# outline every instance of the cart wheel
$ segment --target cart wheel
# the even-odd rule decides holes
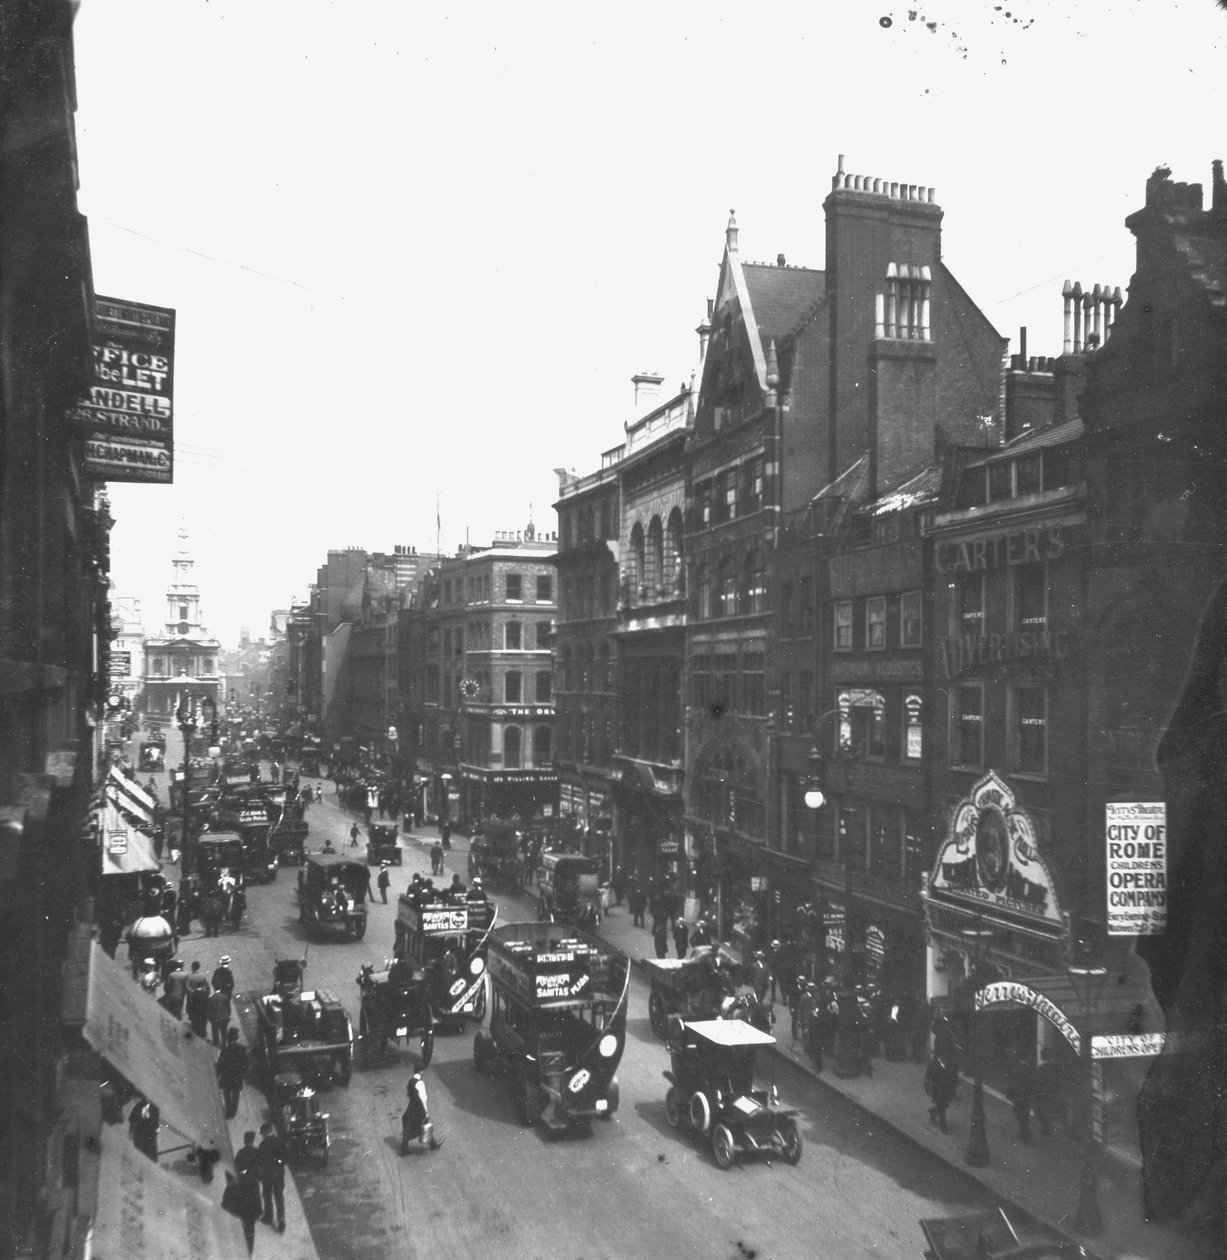
[[[796,1165],[800,1160],[803,1149],[803,1140],[796,1122],[790,1122],[782,1128],[781,1136],[783,1147],[783,1158],[791,1165]]]
[[[662,999],[657,991],[653,989],[649,997],[648,1009],[650,1026],[654,1034],[659,1037],[665,1037],[667,1030],[667,1013]]]
[[[434,1032],[433,1027],[429,1027],[422,1032],[421,1039],[421,1059],[423,1068],[429,1066],[433,1055],[434,1043]]]
[[[347,1087],[352,1076],[352,1054],[347,1050],[337,1055],[335,1075],[340,1085]]]
[[[666,1119],[671,1128],[677,1129],[681,1126],[684,1116],[681,1096],[676,1086],[670,1086],[667,1092],[665,1102],[665,1113]]]
[[[726,1170],[732,1166],[735,1158],[735,1145],[732,1133],[728,1126],[721,1124],[716,1126],[712,1138],[713,1155],[717,1164],[721,1169]]]

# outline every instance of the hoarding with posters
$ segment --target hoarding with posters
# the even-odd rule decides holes
[[[1107,802],[1105,808],[1107,923],[1109,935],[1162,935],[1166,929],[1167,901],[1167,861],[1166,806],[1164,802]]]
[[[175,312],[170,309],[96,295],[95,300],[95,331],[93,351],[93,383],[70,415],[84,439],[86,471],[100,480],[119,482],[147,482],[168,484],[173,481],[173,363]]]

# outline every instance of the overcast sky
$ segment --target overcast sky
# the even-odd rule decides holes
[[[1208,189],[1211,159],[1224,155],[1221,82],[1227,13],[1212,0],[941,1],[925,5],[689,3],[419,5],[398,0],[82,0],[76,26],[81,208],[88,215],[96,291],[177,310],[174,486],[113,485],[112,571],[119,593],[142,598],[147,629],[159,630],[179,522],[192,536],[206,622],[229,645],[245,624],[259,637],[273,609],[303,597],[330,547],[435,546],[437,498],[445,550],[526,524],[555,529],[556,465],[592,470],[632,416],[632,374],[656,369],[674,392],[696,365],[696,327],[714,290],[729,210],[736,208],[743,258],[823,266],[823,203],[841,152],[850,172],[936,187],[946,262],[1004,336],[1027,325],[1030,354],[1060,353],[1062,279],[1128,285],[1134,253],[1123,218],[1142,204],[1145,179],[1158,164]]]

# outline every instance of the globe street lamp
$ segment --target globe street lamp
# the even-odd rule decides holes
[[[992,1163],[987,1137],[983,1087],[983,1057],[981,1019],[976,1009],[975,1000],[981,979],[983,963],[993,934],[991,930],[978,927],[974,929],[965,929],[960,933],[968,944],[972,961],[971,976],[971,1008],[969,1017],[972,1046],[973,1070],[973,1101],[968,1143],[964,1162],[977,1167],[984,1167]]]

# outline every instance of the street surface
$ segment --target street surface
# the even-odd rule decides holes
[[[436,1037],[433,1062],[425,1073],[433,1120],[445,1146],[435,1153],[398,1154],[399,1120],[417,1048],[391,1046],[383,1062],[363,1069],[358,1053],[350,1086],[320,1085],[334,1140],[328,1167],[295,1169],[293,1174],[317,1251],[324,1260],[394,1256],[469,1257],[679,1257],[780,1258],[808,1256],[916,1260],[924,1250],[919,1218],[992,1210],[1000,1201],[956,1170],[935,1159],[780,1057],[765,1053],[759,1061],[759,1083],[777,1083],[783,1103],[800,1108],[805,1151],[799,1166],[747,1162],[721,1173],[707,1148],[668,1128],[664,1114],[666,1051],[647,1026],[647,984],[632,976],[627,1049],[620,1067],[621,1109],[612,1121],[560,1139],[517,1124],[501,1078],[479,1076],[472,1061],[473,1028]],[[358,969],[392,953],[395,898],[416,869],[428,874],[433,829],[403,838],[404,866],[391,868],[393,883],[386,907],[375,897],[364,941],[309,940],[297,917],[295,868],[282,868],[274,884],[249,887],[249,911],[242,930],[207,941],[196,931],[181,944],[180,956],[211,970],[222,953],[231,954],[240,994],[268,991],[275,958],[307,956],[306,987],[327,989],[344,1002],[358,1031]],[[348,852],[352,815],[340,809],[330,782],[324,781],[324,799],[308,811],[308,850],[317,851],[329,836],[338,852]],[[500,922],[533,918],[533,900],[487,889],[499,905]],[[254,1023],[249,1003],[239,1002],[245,1038],[250,1044]],[[466,878],[463,853],[451,853],[446,870]],[[264,1255],[275,1254],[275,1237],[261,1234]]]

